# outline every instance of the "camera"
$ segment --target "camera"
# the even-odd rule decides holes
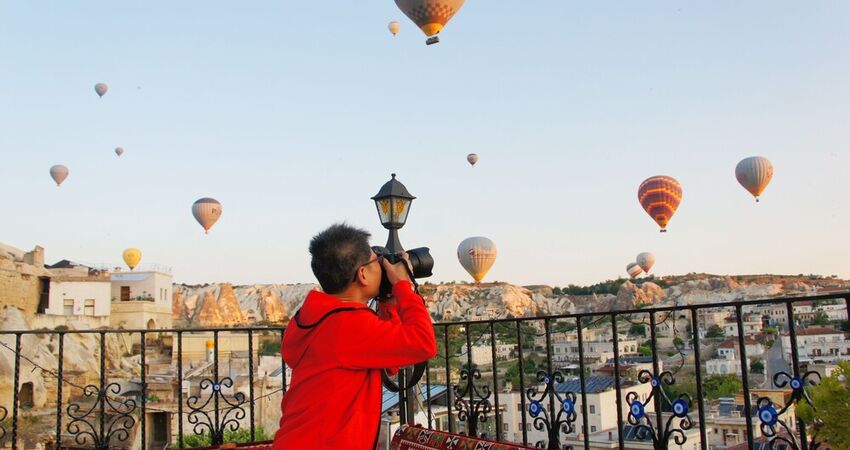
[[[428,247],[421,247],[406,251],[412,267],[409,273],[412,279],[431,277],[434,264],[435,263]],[[389,252],[386,248],[378,246],[373,246],[372,249],[379,257],[383,257],[391,264],[395,264],[403,260],[401,253],[397,253]],[[392,287],[382,266],[382,279],[380,289],[377,297],[378,301],[388,299],[392,294]]]

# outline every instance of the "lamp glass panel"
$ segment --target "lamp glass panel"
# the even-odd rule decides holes
[[[390,198],[384,198],[375,200],[376,205],[380,220],[383,225],[389,225],[392,221],[392,207]]]
[[[392,198],[391,205],[391,212],[393,225],[400,227],[405,224],[410,207],[411,201],[410,199],[400,198]]]

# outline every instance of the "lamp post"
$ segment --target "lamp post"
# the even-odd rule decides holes
[[[385,248],[389,253],[396,253],[405,251],[398,238],[398,230],[405,225],[414,196],[410,194],[406,187],[396,179],[396,173],[391,173],[391,179],[382,186],[376,195],[371,198],[375,203],[379,218],[383,227],[390,230]],[[398,385],[390,379],[386,372],[382,370],[382,377],[384,384],[389,390],[399,393],[399,416],[402,423],[413,424],[415,419],[416,405],[415,399],[418,394],[418,382],[426,363],[419,363],[414,371],[403,367],[398,373]]]
[[[412,201],[415,197],[409,193],[406,187],[396,179],[396,173],[391,173],[391,179],[382,186],[376,195],[371,198],[375,203],[380,220],[385,229],[389,229],[389,235],[385,247],[390,253],[395,253],[404,251],[398,237],[398,230],[405,225]]]

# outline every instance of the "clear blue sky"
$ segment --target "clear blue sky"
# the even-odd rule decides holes
[[[436,258],[435,281],[469,279],[456,261],[456,245],[467,236],[484,235],[496,241],[500,254],[487,279],[518,283],[585,284],[624,275],[624,267],[639,251],[654,251],[657,273],[817,273],[850,277],[850,1],[546,1],[469,0],[444,31],[440,45],[425,47],[423,35],[387,0],[364,2],[336,1],[149,1],[140,3],[0,1],[0,187],[2,194],[0,241],[25,249],[42,244],[51,263],[64,258],[92,262],[119,262],[124,247],[141,247],[144,261],[173,266],[176,282],[312,282],[306,247],[312,234],[341,219],[372,231],[378,244],[386,240],[370,198],[394,171],[417,198],[401,238],[406,247],[430,245]],[[663,236],[637,203],[636,190],[643,178],[659,174],[675,176],[685,187],[682,205]],[[738,185],[732,172],[741,157],[768,156],[777,171],[760,204]],[[220,199],[225,213],[207,237],[190,214],[191,202],[204,195]],[[61,162],[72,172],[60,189],[50,181],[47,168]],[[393,39],[385,28],[393,18],[402,22],[401,34]],[[101,101],[92,90],[96,82],[109,83],[110,91]],[[468,152],[479,152],[481,161],[472,169],[464,160]],[[127,149],[122,159],[111,153],[117,145]]]

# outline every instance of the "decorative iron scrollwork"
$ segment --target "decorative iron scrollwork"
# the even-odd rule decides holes
[[[90,407],[86,408],[76,403],[69,404],[66,411],[71,419],[67,426],[67,431],[74,436],[75,442],[80,445],[91,445],[97,450],[106,450],[113,447],[111,441],[126,442],[137,420],[132,414],[136,409],[136,400],[129,398],[117,398],[110,396],[121,394],[121,386],[117,383],[111,383],[100,389],[93,385],[89,385],[84,388],[84,396],[93,399]]]
[[[7,417],[8,412],[5,407],[0,406],[0,440],[2,440],[6,435],[6,431],[3,425]]]
[[[486,422],[488,419],[488,414],[492,411],[492,406],[489,399],[492,393],[489,385],[475,386],[474,381],[481,378],[481,374],[478,368],[471,369],[464,367],[460,373],[460,378],[461,384],[454,385],[453,389],[455,397],[454,406],[458,413],[458,420],[467,422],[467,430],[469,436],[479,436],[478,431],[478,426],[480,422]],[[461,385],[465,381],[465,385]]]
[[[790,449],[797,450],[801,448],[797,433],[781,418],[792,405],[797,405],[802,400],[813,407],[812,401],[805,389],[806,385],[815,386],[821,381],[820,373],[813,371],[808,371],[801,377],[796,377],[784,372],[779,372],[774,375],[773,380],[774,387],[781,388],[788,386],[792,389],[792,394],[784,405],[775,404],[769,397],[760,397],[755,404],[762,434],[768,439],[769,448],[776,448],[776,443],[785,443]],[[814,434],[808,447],[813,450],[819,447]]]
[[[642,370],[638,375],[639,381],[644,384],[648,382],[652,388],[650,395],[641,403],[638,392],[631,391],[626,396],[626,400],[629,407],[628,423],[635,426],[635,436],[639,439],[652,438],[654,449],[667,449],[671,438],[678,445],[683,445],[687,440],[684,431],[691,429],[694,421],[688,415],[692,407],[692,399],[689,394],[683,393],[671,400],[663,389],[663,384],[670,385],[675,384],[675,379],[671,371],[664,371],[658,376],[647,370]],[[650,402],[654,401],[656,397],[669,406],[672,413],[661,429],[657,430],[651,419],[647,414],[646,407]]]
[[[247,402],[244,393],[238,392],[230,398],[222,393],[222,388],[232,388],[234,384],[232,378],[226,377],[217,382],[210,379],[203,379],[200,384],[201,394],[189,397],[186,404],[190,410],[187,417],[188,422],[193,425],[193,430],[196,435],[203,435],[205,429],[210,433],[212,445],[222,445],[224,440],[224,434],[225,430],[235,431],[239,429],[239,421],[247,417],[243,406]],[[210,391],[209,396],[203,401],[201,397],[206,390]],[[223,410],[219,409],[218,401],[223,401],[226,406]],[[206,409],[212,401],[214,407],[210,410]]]
[[[545,431],[548,437],[548,441],[538,441],[535,446],[539,448],[560,449],[560,433],[569,434],[575,431],[574,423],[577,417],[575,409],[577,395],[573,392],[567,392],[562,395],[556,389],[555,383],[564,383],[564,376],[558,371],[554,371],[551,375],[541,371],[537,373],[537,381],[546,386],[542,392],[535,386],[528,388],[525,394],[529,402],[528,412],[534,418],[533,425],[537,431]],[[553,418],[543,403],[548,398],[557,408]]]

